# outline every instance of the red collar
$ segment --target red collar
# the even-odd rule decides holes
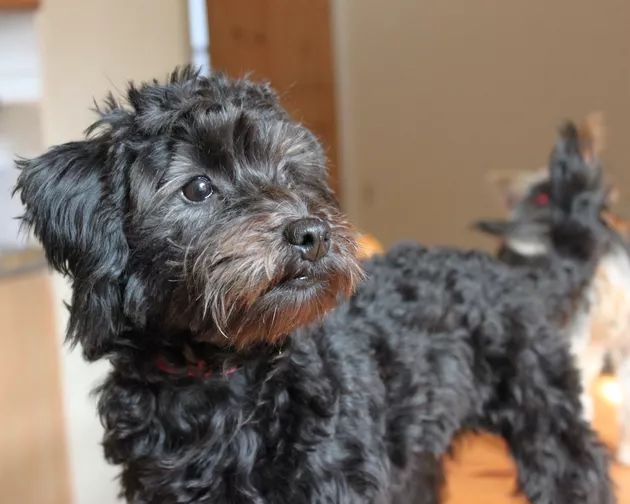
[[[205,361],[199,360],[189,363],[185,366],[179,367],[171,363],[162,355],[158,355],[155,360],[155,364],[158,369],[163,372],[170,375],[181,377],[208,379],[219,374],[225,377],[227,377],[235,373],[240,368],[234,367],[226,368],[219,373],[208,365]]]

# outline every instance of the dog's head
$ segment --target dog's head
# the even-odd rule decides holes
[[[110,96],[85,140],[54,147],[36,159],[18,161],[21,171],[17,187],[26,209],[24,219],[41,241],[52,266],[71,277],[74,291],[70,309],[69,340],[81,343],[88,358],[95,359],[110,351],[118,335],[126,332],[187,337],[242,349],[261,343],[276,343],[292,330],[314,320],[336,304],[340,295],[349,295],[361,274],[356,258],[357,248],[351,227],[344,218],[327,183],[326,160],[320,144],[311,132],[288,117],[270,87],[243,80],[232,81],[218,74],[207,79],[188,69],[175,72],[165,84],[156,82],[130,87],[124,104]]]
[[[552,230],[556,213],[561,210],[568,211],[568,207],[576,195],[591,193],[597,198],[602,185],[600,163],[600,155],[603,148],[603,122],[600,114],[591,114],[578,126],[569,121],[560,128],[558,140],[552,151],[548,167],[532,171],[492,173],[489,178],[500,194],[510,217],[504,220],[482,220],[475,223],[476,228],[484,232],[500,238],[504,247],[521,256],[528,257],[545,255],[553,251]],[[609,202],[614,193],[609,193]]]

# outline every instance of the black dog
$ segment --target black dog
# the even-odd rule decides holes
[[[587,419],[593,418],[593,403],[589,393],[593,383],[603,366],[615,372],[621,383],[622,401],[620,412],[621,431],[617,453],[617,461],[630,466],[630,248],[626,237],[618,226],[622,221],[607,209],[603,209],[602,220],[606,226],[608,235],[607,246],[603,246],[595,270],[590,263],[583,264],[592,275],[588,288],[581,292],[580,309],[573,312],[563,325],[564,336],[569,340],[583,379],[583,407]],[[554,242],[550,238],[553,227],[553,209],[550,203],[550,180],[539,171],[514,174],[504,188],[514,197],[509,198],[512,213],[508,220],[484,220],[477,223],[479,229],[500,238],[501,243],[498,254],[501,260],[515,267],[547,269],[550,257],[556,253]],[[587,117],[577,129],[584,147],[583,157],[594,159],[602,148],[603,136],[603,126],[601,116],[593,114]]]
[[[104,445],[107,459],[123,466],[122,483],[127,500],[136,503],[380,503],[437,502],[440,484],[439,461],[456,434],[466,429],[485,429],[504,436],[518,464],[520,489],[536,504],[614,503],[604,451],[581,416],[578,378],[566,347],[557,336],[536,277],[521,276],[484,254],[403,245],[365,265],[366,280],[362,281],[353,235],[326,182],[325,157],[314,135],[286,115],[269,87],[217,76],[203,78],[188,70],[174,73],[169,82],[130,87],[126,106],[110,97],[87,140],[54,147],[38,159],[21,161],[18,187],[26,207],[25,219],[42,241],[52,265],[72,278],[74,287],[68,336],[72,343],[80,342],[88,359],[109,358],[114,369],[100,391],[99,411],[106,430]],[[552,159],[557,239],[575,244],[546,275],[558,274],[558,285],[568,297],[583,287],[579,278],[567,279],[563,266],[592,260],[598,249],[598,191],[583,182],[590,169],[580,157],[572,132],[565,132]]]

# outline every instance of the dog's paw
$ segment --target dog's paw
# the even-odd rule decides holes
[[[617,451],[616,458],[617,462],[622,465],[626,466],[630,466],[630,443],[626,443],[620,445]]]
[[[594,417],[594,405],[592,397],[589,394],[583,393],[581,397],[582,411],[583,409],[582,415],[584,419],[589,423],[593,421]]]

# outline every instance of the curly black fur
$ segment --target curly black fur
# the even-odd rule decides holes
[[[74,290],[68,339],[81,344],[88,359],[109,358],[114,369],[99,391],[99,410],[105,429],[104,450],[109,461],[121,465],[124,496],[132,503],[368,503],[438,503],[441,478],[439,459],[460,431],[481,428],[504,436],[518,465],[520,490],[535,504],[606,504],[614,502],[603,449],[581,416],[578,377],[564,342],[555,336],[555,318],[571,311],[571,300],[578,296],[598,246],[597,198],[578,183],[581,165],[566,134],[559,145],[573,165],[552,171],[557,182],[555,230],[565,243],[580,243],[579,251],[567,247],[543,276],[521,275],[482,253],[426,249],[414,244],[403,245],[364,265],[366,279],[361,282],[353,235],[327,186],[323,151],[312,134],[286,116],[269,87],[215,76],[206,79],[184,69],[164,84],[156,82],[129,88],[127,105],[110,98],[88,139],[55,147],[37,159],[20,161],[19,191],[26,206],[25,221],[42,241],[52,265],[72,278]],[[285,238],[284,226],[302,217],[316,217],[330,226],[330,252],[317,262],[303,260]],[[181,190],[198,175],[209,178],[214,194],[200,202],[187,201]],[[214,374],[185,373],[194,360],[215,370]],[[183,372],[166,372],[155,364],[159,357]]]

